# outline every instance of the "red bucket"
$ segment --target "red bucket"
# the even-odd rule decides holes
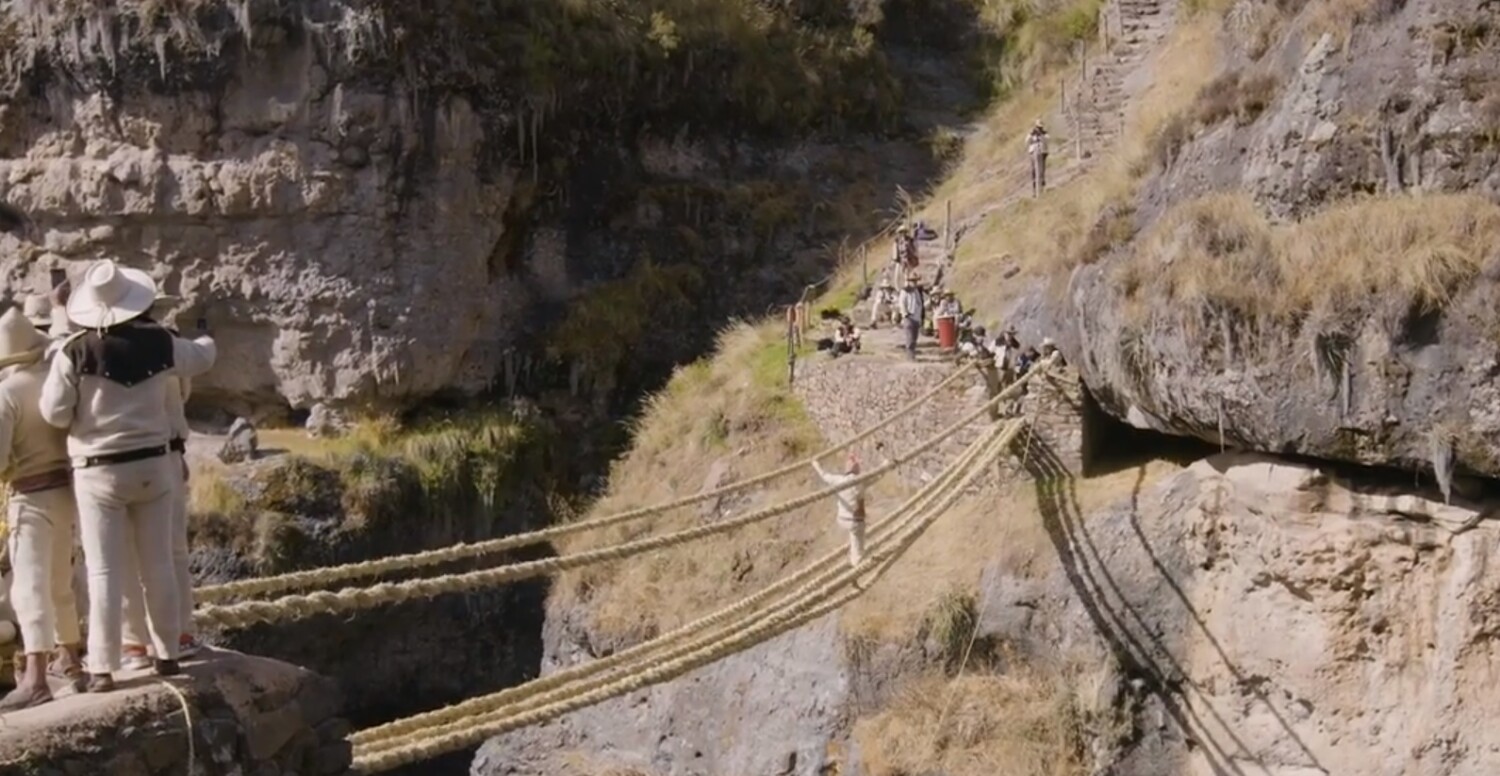
[[[947,351],[955,350],[957,346],[958,334],[956,318],[952,317],[938,317],[935,321],[940,350]]]

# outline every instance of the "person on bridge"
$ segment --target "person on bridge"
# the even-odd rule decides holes
[[[190,381],[182,378],[167,381],[167,416],[172,425],[172,437],[169,444],[176,462],[172,470],[178,474],[173,502],[173,539],[170,551],[178,590],[179,612],[182,631],[179,637],[179,658],[190,658],[198,654],[201,649],[193,622],[193,602],[187,525],[189,472],[186,457],[186,439],[190,433],[185,414],[185,402],[190,392]],[[150,668],[149,632],[136,558],[131,557],[123,600],[124,633],[123,638],[123,666],[127,669]],[[160,319],[165,312],[164,307],[175,298],[159,294],[151,311],[152,318]],[[168,328],[175,337],[178,331]]]
[[[1027,136],[1027,150],[1031,163],[1031,173],[1033,197],[1038,197],[1045,187],[1045,171],[1048,152],[1048,135],[1039,117]]]
[[[835,495],[837,505],[836,522],[849,533],[849,557],[851,566],[857,566],[864,557],[864,549],[866,516],[863,486],[856,484],[838,490]],[[811,465],[820,478],[829,486],[838,487],[857,479],[860,475],[860,463],[856,454],[850,453],[846,460],[846,471],[842,474],[826,472],[815,460]]]
[[[926,317],[926,298],[915,275],[908,275],[900,300],[900,309],[905,336],[905,345],[909,360],[916,360],[917,339]]]
[[[49,339],[36,327],[50,325],[50,317],[43,319],[43,301],[28,300],[24,309],[35,316],[32,321],[15,307],[0,316],[0,364],[6,365],[0,383],[0,471],[10,490],[7,511],[10,555],[14,572],[11,595],[24,646],[25,666],[15,690],[0,700],[0,712],[32,707],[53,699],[48,682],[49,664],[55,649],[61,653],[52,671],[77,686],[83,682],[78,655],[81,635],[72,579],[72,555],[77,518],[64,433],[46,423],[39,410],[39,398],[49,369],[45,355]]]
[[[122,607],[128,561],[124,555],[133,547],[139,558],[148,623],[156,653],[155,672],[165,677],[178,673],[179,637],[183,630],[171,550],[173,543],[173,505],[180,476],[170,452],[171,422],[167,415],[168,381],[178,378],[191,378],[209,370],[217,356],[213,340],[205,335],[192,340],[177,337],[145,315],[156,299],[155,283],[146,273],[105,260],[89,268],[84,283],[69,295],[67,317],[83,331],[68,338],[54,357],[39,400],[43,417],[53,426],[67,429],[88,579],[89,607],[88,657],[91,693],[113,690],[113,674],[121,668]]]

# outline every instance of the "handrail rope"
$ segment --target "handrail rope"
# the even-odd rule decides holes
[[[951,488],[924,516],[923,520],[911,526],[890,545],[871,554],[857,567],[845,570],[838,578],[810,596],[791,602],[750,628],[671,660],[657,661],[639,672],[585,689],[574,688],[570,697],[520,713],[497,712],[478,718],[459,730],[374,754],[357,753],[352,768],[359,773],[376,773],[467,747],[504,732],[546,721],[607,699],[665,681],[768,640],[847,604],[880,578],[935,519],[960,498],[969,485],[987,470],[983,465],[975,465],[958,486]],[[977,460],[986,463],[1010,444],[1024,423],[1015,421]],[[873,565],[872,577],[865,584],[829,598],[825,597],[857,579],[862,570]]]
[[[514,706],[567,683],[617,669],[653,652],[668,651],[656,659],[670,659],[706,642],[696,633],[712,629],[706,639],[718,638],[738,631],[761,615],[754,611],[759,605],[795,585],[801,585],[789,598],[799,597],[831,580],[840,570],[848,567],[845,548],[832,550],[795,573],[730,606],[673,631],[604,658],[568,668],[518,686],[358,732],[349,737],[351,742],[367,753],[406,743],[415,738],[471,722],[474,715],[507,706]],[[1005,430],[999,423],[955,460],[938,478],[908,498],[898,509],[875,522],[870,535],[870,548],[882,547],[886,537],[917,520],[929,502],[951,481],[988,448],[988,443]]]
[[[523,686],[490,694],[483,704],[463,703],[465,714],[447,714],[446,724],[428,724],[415,730],[373,741],[367,737],[355,742],[359,757],[369,757],[381,751],[403,747],[415,741],[471,726],[478,722],[510,716],[578,694],[580,686],[538,686],[544,680],[536,680]],[[879,547],[906,534],[926,516],[936,517],[931,508],[935,499],[941,499],[948,493],[960,495],[972,479],[962,476],[971,466],[990,461],[1015,438],[1023,421],[1017,420],[1003,426],[998,424],[972,447],[942,475],[943,484],[931,483],[919,497],[923,502],[922,507],[896,525],[888,525],[872,547]],[[657,664],[689,654],[719,640],[730,638],[781,610],[825,598],[859,573],[848,566],[847,560],[840,561],[792,593],[782,597],[772,605],[747,614],[734,623],[724,624],[712,633],[669,648],[643,662]],[[584,683],[584,688],[626,677],[639,666],[614,665],[607,676]],[[957,489],[948,487],[962,479]],[[664,642],[667,637],[659,637],[654,643]],[[418,718],[429,718],[435,716],[429,713]],[[938,513],[946,509],[945,505],[937,508]]]
[[[804,582],[828,568],[839,568],[846,562],[847,552],[843,547],[831,550],[804,568],[731,605],[642,643],[593,661],[569,667],[519,686],[491,694],[492,703],[509,702],[565,682],[595,674],[646,653],[664,643],[676,641],[709,627],[717,626],[786,590]],[[430,724],[474,713],[485,706],[471,699],[450,706],[355,732],[349,739],[357,745],[393,736]],[[893,512],[876,520],[870,529],[871,545],[875,545],[890,526],[905,518],[905,514],[920,507],[929,489],[953,475],[954,470],[968,457],[978,453],[978,441],[936,479],[911,496]]]
[[[476,543],[461,543],[438,549],[340,565],[207,586],[194,591],[199,603],[208,604],[268,593],[323,585],[347,579],[387,574],[392,572],[478,557],[549,541],[567,535],[629,522],[740,492],[794,473],[810,464],[859,444],[921,406],[968,372],[960,367],[937,384],[889,416],[850,438],[808,458],[766,473],[708,491],[652,506]]]
[[[235,627],[307,617],[318,613],[337,614],[450,593],[464,592],[609,561],[613,561],[715,535],[784,514],[833,495],[846,488],[868,482],[909,461],[918,458],[964,428],[988,411],[989,407],[1019,388],[1041,370],[1033,370],[1008,388],[918,446],[870,472],[845,482],[730,520],[574,554],[507,565],[489,569],[363,587],[286,596],[268,601],[252,600],[226,605],[208,605],[194,612],[196,624]]]

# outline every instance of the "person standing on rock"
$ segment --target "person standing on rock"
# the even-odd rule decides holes
[[[167,380],[166,411],[172,430],[169,446],[176,461],[173,471],[179,475],[174,483],[172,541],[170,550],[178,592],[178,604],[181,632],[179,636],[179,658],[192,658],[201,650],[193,620],[193,602],[187,522],[189,469],[186,459],[186,440],[190,433],[185,414],[185,404],[192,386],[187,378]],[[151,666],[150,637],[137,559],[131,557],[123,599],[123,667],[127,669],[143,669]],[[173,300],[170,295],[158,295],[150,314],[158,320],[162,317],[164,304]],[[167,328],[173,336],[180,336],[175,329]]]
[[[1045,187],[1045,171],[1048,152],[1047,142],[1049,137],[1039,117],[1027,136],[1027,152],[1031,160],[1032,186],[1033,197],[1038,197]]]
[[[66,434],[48,424],[39,411],[39,400],[49,368],[45,355],[49,340],[36,326],[50,324],[50,320],[40,320],[41,304],[30,300],[23,308],[37,315],[39,321],[31,321],[14,307],[0,317],[0,415],[0,474],[11,489],[6,511],[13,570],[12,600],[22,637],[26,664],[15,690],[0,700],[0,712],[29,708],[52,700],[48,672],[81,686],[83,676],[78,654],[82,637],[72,581],[72,555],[77,518],[66,446]],[[48,666],[55,650],[60,653],[56,662]]]
[[[902,293],[900,301],[900,309],[905,336],[905,345],[909,360],[916,360],[917,340],[926,315],[926,299],[915,275],[907,275],[906,286]]]
[[[205,335],[192,340],[177,337],[145,315],[156,299],[155,283],[145,272],[102,261],[89,268],[84,283],[71,293],[67,303],[68,318],[83,331],[68,338],[53,361],[39,401],[43,417],[56,428],[67,428],[88,578],[90,604],[88,645],[89,691],[104,692],[114,689],[113,674],[121,668],[122,609],[129,550],[133,546],[139,558],[148,624],[156,653],[155,672],[165,677],[178,673],[179,637],[183,630],[171,550],[173,543],[173,504],[180,475],[169,445],[173,430],[167,414],[168,381],[206,373],[216,358],[215,342]]]
[[[838,490],[835,495],[837,505],[836,522],[849,533],[849,557],[851,566],[857,566],[864,557],[865,523],[865,507],[863,486],[856,484]],[[835,487],[846,485],[860,476],[860,464],[857,456],[850,452],[846,460],[846,471],[842,474],[826,472],[816,461],[811,462],[813,469],[827,485]]]

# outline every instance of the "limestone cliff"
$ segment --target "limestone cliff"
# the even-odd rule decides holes
[[[869,219],[876,192],[919,182],[933,167],[921,145],[892,135],[901,92],[878,41],[842,17],[806,22],[788,12],[723,4],[694,15],[675,2],[574,8],[499,0],[424,8],[396,2],[251,0],[196,3],[63,3],[33,0],[8,4],[0,18],[5,64],[0,84],[0,197],[31,216],[24,239],[0,237],[0,274],[7,297],[45,287],[47,271],[109,256],[154,272],[185,326],[204,313],[220,339],[225,366],[203,379],[197,402],[264,416],[324,403],[406,405],[432,394],[595,386],[606,403],[705,347],[719,320],[757,312],[827,266],[826,244]],[[865,141],[846,150],[827,130]],[[844,183],[877,183],[850,196]]]
[[[1156,157],[1138,196],[1101,221],[1124,219],[1136,236],[1075,273],[1052,320],[1104,407],[1133,424],[1255,449],[1464,474],[1500,475],[1500,401],[1494,390],[1495,225],[1500,222],[1500,158],[1492,141],[1497,127],[1496,69],[1488,46],[1500,17],[1493,3],[1458,0],[1413,0],[1406,2],[1318,3],[1279,12],[1283,4],[1236,2],[1224,22],[1220,78],[1156,142]]]

